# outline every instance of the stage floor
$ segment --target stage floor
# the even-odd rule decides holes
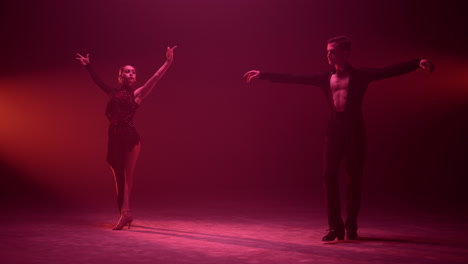
[[[270,264],[309,263],[468,263],[467,217],[441,211],[428,213],[427,210],[363,209],[360,218],[359,240],[324,243],[320,240],[326,232],[326,219],[321,206],[282,204],[228,204],[222,202],[203,205],[175,205],[156,208],[142,207],[133,210],[134,222],[130,230],[111,231],[119,216],[113,207],[102,210],[68,210],[44,209],[40,210],[20,209],[11,210],[2,215],[0,263],[151,263],[214,263],[266,263]]]

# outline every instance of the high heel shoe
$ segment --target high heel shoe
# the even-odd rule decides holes
[[[129,212],[124,212],[126,211],[122,212],[118,222],[116,226],[112,229],[115,230],[122,230],[124,226],[128,225],[128,229],[130,229],[131,223],[133,222],[133,218],[130,214]]]

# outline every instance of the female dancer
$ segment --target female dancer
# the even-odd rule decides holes
[[[120,85],[116,88],[107,85],[102,82],[96,74],[90,64],[89,54],[84,57],[77,53],[76,59],[80,61],[86,68],[94,81],[110,98],[106,110],[106,115],[109,121],[107,161],[111,167],[114,175],[116,186],[118,206],[120,213],[119,221],[113,230],[120,230],[127,225],[129,229],[133,219],[130,213],[129,201],[133,182],[134,169],[141,147],[140,138],[133,123],[133,118],[136,110],[139,106],[144,98],[149,94],[159,80],[165,73],[173,61],[173,53],[176,46],[172,48],[167,47],[166,56],[166,61],[150,79],[142,86],[135,89],[134,85],[136,81],[136,72],[135,68],[129,65],[122,66],[119,70],[118,81]]]

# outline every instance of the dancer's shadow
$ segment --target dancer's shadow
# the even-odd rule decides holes
[[[358,241],[365,242],[377,242],[396,243],[421,243],[421,241],[412,240],[408,239],[396,238],[388,238],[370,237],[359,237]]]
[[[320,249],[316,246],[285,242],[281,242],[269,240],[224,235],[193,232],[151,227],[139,225],[132,225],[144,230],[129,230],[132,232],[137,232],[141,233],[165,235],[170,236],[184,238],[201,241],[211,242],[234,245],[259,248],[273,250],[291,251],[309,254],[316,254]]]
[[[324,244],[332,245],[333,244],[357,244],[375,242],[396,243],[413,243],[418,244],[416,243],[421,243],[421,241],[412,240],[408,239],[404,239],[386,238],[366,237],[360,237],[356,240],[337,240],[329,242],[325,242]]]
[[[325,258],[338,255],[344,256],[348,255],[354,259],[365,261],[371,258],[378,258],[382,257],[382,253],[372,252],[366,252],[365,254],[357,255],[352,252],[354,251],[343,251],[343,247],[327,246],[328,245],[347,243],[347,245],[365,243],[366,248],[374,243],[371,242],[386,242],[382,245],[378,247],[387,246],[393,243],[404,243],[427,244],[423,242],[406,239],[393,239],[377,238],[363,237],[358,240],[351,241],[347,240],[336,242],[325,243],[317,245],[307,245],[295,243],[269,240],[258,238],[250,238],[217,234],[213,234],[198,232],[183,231],[179,230],[152,227],[139,225],[134,225],[141,230],[129,230],[133,232],[160,235],[183,238],[198,241],[217,243],[221,244],[247,247],[261,249],[294,253],[298,253],[323,257]],[[393,255],[387,255],[386,258],[393,258]]]
[[[442,241],[433,241],[425,240],[421,239],[421,240],[405,238],[394,238],[372,237],[360,237],[356,240],[344,240],[324,243],[328,245],[339,244],[366,244],[366,247],[380,247],[387,246],[391,244],[410,244],[424,246],[439,246],[448,247],[446,246],[454,247],[465,248],[465,246],[451,243],[445,243]]]
[[[294,253],[298,253],[312,255],[318,255],[323,257],[327,257],[333,254],[334,250],[329,250],[320,245],[306,245],[302,244],[261,239],[215,234],[211,234],[205,233],[184,231],[169,229],[151,227],[139,225],[135,225],[133,226],[143,230],[129,230],[132,232],[162,235],[183,238],[198,241],[210,242],[215,243],[253,248],[277,251],[282,251]]]

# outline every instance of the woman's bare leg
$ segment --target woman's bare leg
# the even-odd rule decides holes
[[[120,213],[121,211],[123,202],[123,198],[125,183],[125,171],[122,166],[114,167],[115,166],[110,166],[111,169],[114,177],[117,199],[117,203],[119,210]]]
[[[134,169],[140,152],[141,146],[139,142],[126,156],[124,161],[123,168],[119,170],[113,169],[116,180],[118,199],[121,214],[117,225],[112,229],[117,230],[121,230],[126,224],[130,230],[130,228],[133,218],[130,213],[130,209],[129,202],[133,183]]]
[[[138,143],[128,154],[126,157],[124,167],[125,177],[123,202],[121,210],[122,212],[126,212],[130,211],[130,197],[132,189],[134,176],[134,171],[137,160],[138,159],[141,148],[141,143]]]

